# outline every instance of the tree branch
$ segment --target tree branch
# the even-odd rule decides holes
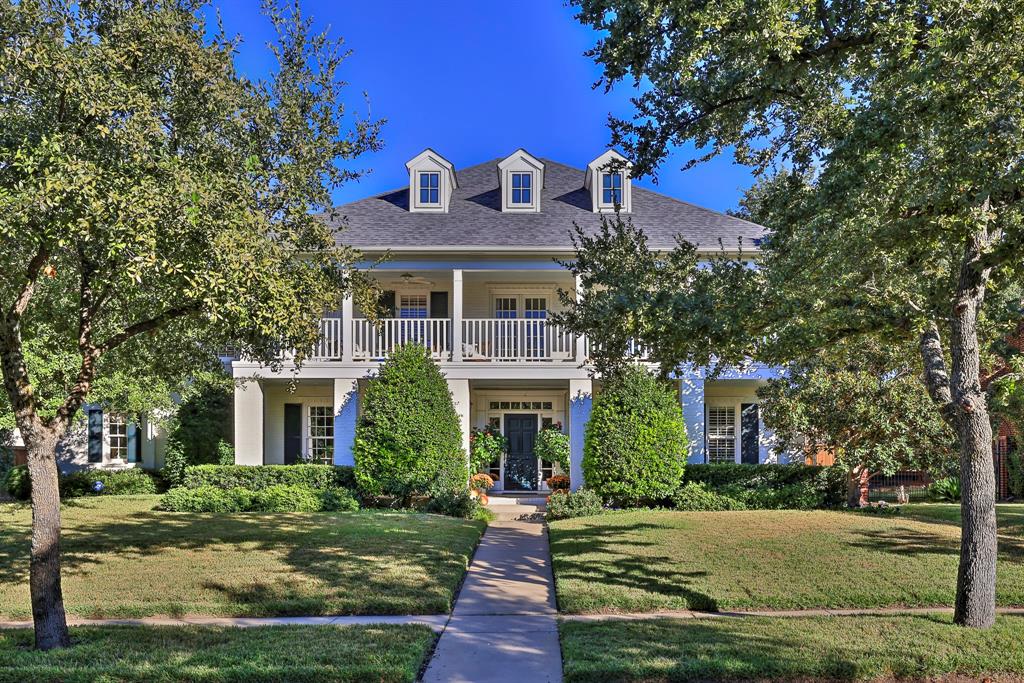
[[[134,337],[147,332],[155,330],[171,321],[199,311],[201,307],[199,302],[190,302],[180,306],[172,307],[149,319],[132,324],[120,332],[110,337],[95,347],[100,354],[113,350]]]
[[[7,315],[9,324],[12,324],[24,314],[34,293],[39,274],[49,258],[50,250],[48,245],[41,243],[36,253],[30,261],[26,270],[25,280]]]
[[[938,328],[934,322],[930,322],[928,326],[921,335],[919,343],[920,351],[924,365],[924,373],[925,383],[930,397],[937,406],[942,417],[947,423],[952,424],[955,413],[949,376],[947,371]]]

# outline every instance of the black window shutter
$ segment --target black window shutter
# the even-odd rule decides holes
[[[448,318],[448,292],[443,291],[430,292],[430,318]]]
[[[302,404],[286,403],[284,407],[284,464],[296,464],[300,461],[302,440],[301,427],[302,418],[301,414]]]
[[[103,410],[94,408],[89,410],[87,415],[88,421],[88,462],[93,463],[98,463],[102,462],[103,456]]]
[[[395,291],[391,290],[385,290],[381,293],[380,306],[383,312],[383,316],[386,318],[392,318],[396,317],[396,298]]]
[[[135,423],[134,454],[134,462],[141,464],[143,462],[142,453],[142,439],[143,431],[140,423]]]
[[[759,464],[759,415],[758,404],[741,404],[741,461],[745,464]]]

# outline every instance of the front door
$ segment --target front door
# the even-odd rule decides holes
[[[504,476],[504,489],[509,490],[536,490],[538,486],[538,462],[533,450],[538,430],[538,419],[536,414],[505,414],[505,436],[507,440],[507,449]]]

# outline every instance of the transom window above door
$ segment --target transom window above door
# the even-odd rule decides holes
[[[435,172],[424,172],[419,174],[419,201],[421,205],[425,205],[429,204],[434,205],[440,204],[440,195],[439,191],[440,181],[440,174]]]
[[[516,205],[528,205],[532,204],[532,173],[511,173],[511,189],[512,193],[511,200],[511,204]]]
[[[398,309],[399,317],[405,319],[419,319],[429,317],[429,311],[428,298],[426,294],[401,294],[399,297],[399,305]]]

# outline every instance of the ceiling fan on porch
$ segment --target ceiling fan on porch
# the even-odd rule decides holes
[[[400,279],[403,285],[415,285],[431,287],[436,283],[422,276],[415,276],[407,272],[401,275]]]

